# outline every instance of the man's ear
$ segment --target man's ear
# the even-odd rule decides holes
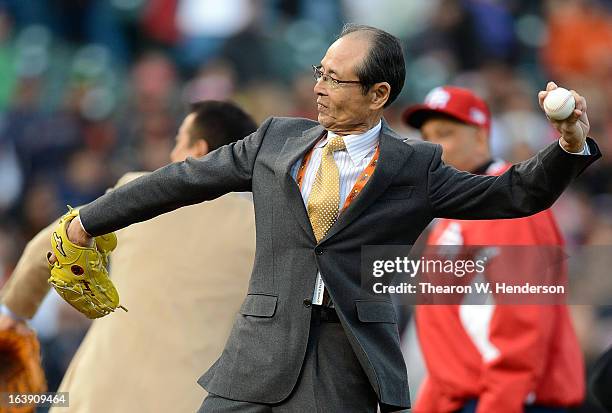
[[[194,152],[194,157],[198,158],[203,156],[207,154],[209,151],[209,146],[206,140],[202,139],[198,139],[192,144],[193,154]]]
[[[388,82],[380,82],[374,84],[370,89],[369,93],[371,97],[371,109],[376,110],[383,108],[385,104],[388,100],[390,95],[391,88]]]

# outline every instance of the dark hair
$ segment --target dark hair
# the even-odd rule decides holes
[[[228,102],[208,100],[197,102],[192,104],[189,112],[196,115],[189,131],[191,145],[200,138],[207,142],[210,152],[220,147],[234,142],[247,136],[256,130],[257,126],[253,119],[235,104]]]
[[[362,92],[365,95],[371,86],[378,82],[388,82],[391,88],[389,98],[383,107],[388,107],[397,97],[403,88],[406,72],[403,51],[399,39],[388,33],[380,29],[371,26],[349,23],[344,25],[341,33],[337,38],[341,38],[351,33],[358,32],[363,32],[369,36],[371,42],[368,54],[361,65],[355,69],[358,77],[362,84]]]

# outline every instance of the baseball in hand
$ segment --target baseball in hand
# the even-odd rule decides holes
[[[546,97],[543,102],[544,109],[548,117],[554,120],[563,120],[569,117],[575,109],[575,99],[569,90],[561,87],[558,87],[548,92]]]

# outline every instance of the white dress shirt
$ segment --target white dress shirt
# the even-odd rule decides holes
[[[340,196],[339,209],[343,206],[349,193],[360,175],[368,165],[372,159],[379,141],[379,136],[381,128],[380,120],[374,127],[362,134],[342,136],[347,149],[334,152],[333,156],[339,170],[340,186]],[[329,139],[339,136],[328,130],[327,136],[318,142],[315,146],[303,176],[301,192],[304,203],[306,206],[321,161],[322,151]],[[324,285],[320,273],[318,273],[312,300],[313,304],[321,305],[323,298]],[[292,177],[296,179],[303,159],[299,159],[293,166],[291,170]]]

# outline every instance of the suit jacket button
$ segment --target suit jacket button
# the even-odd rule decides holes
[[[321,256],[319,255],[323,255],[324,251],[324,249],[320,248],[316,248],[315,250],[315,254]]]
[[[311,307],[312,303],[312,300],[307,298],[303,300],[303,305],[307,308]]]

